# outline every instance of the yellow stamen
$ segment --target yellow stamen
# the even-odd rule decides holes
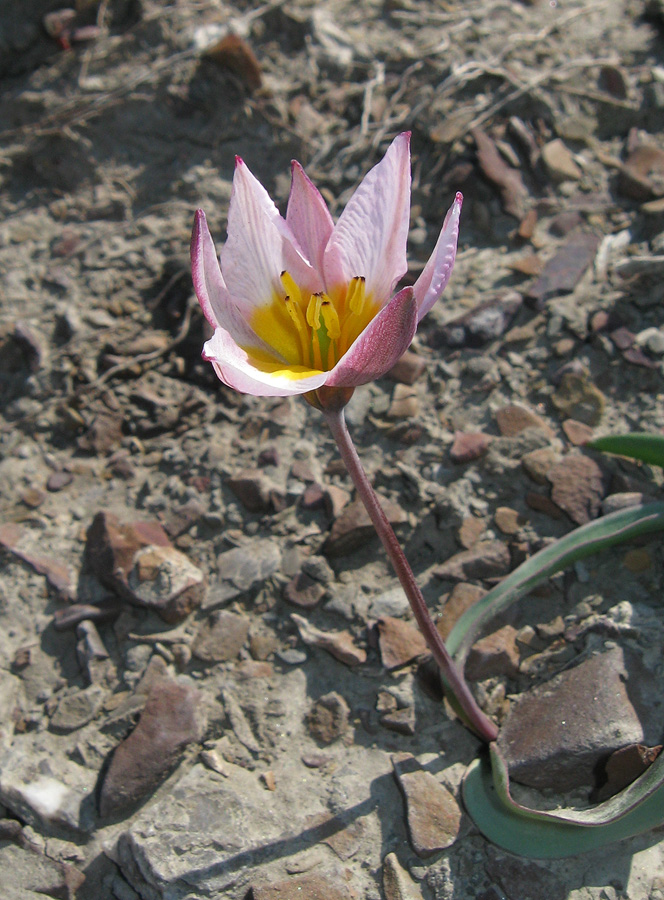
[[[306,321],[309,326],[316,331],[321,327],[320,316],[321,307],[323,302],[323,296],[320,292],[312,295],[309,301],[306,312]]]
[[[322,361],[322,357],[319,337],[318,332],[314,330],[312,335],[313,363],[313,368],[323,371],[324,369]]]
[[[348,302],[351,312],[356,315],[360,315],[364,306],[366,295],[366,283],[364,277],[354,277],[351,281],[348,292]]]
[[[283,271],[281,274],[281,281],[285,289],[287,297],[292,298],[301,308],[303,299],[300,289],[288,271]]]
[[[306,321],[300,305],[289,296],[284,297],[284,303],[292,321],[296,328],[300,342],[303,362],[310,357],[309,351],[308,330]]]
[[[331,341],[335,341],[339,338],[341,333],[339,317],[330,299],[326,297],[321,304],[321,312],[328,336]]]

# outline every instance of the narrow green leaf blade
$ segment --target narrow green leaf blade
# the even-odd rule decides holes
[[[463,785],[464,803],[475,824],[490,841],[515,854],[532,858],[560,858],[576,855],[646,831],[662,823],[664,819],[664,759],[661,755],[641,777],[617,796],[589,810],[563,809],[552,812],[542,812],[521,806],[510,797],[507,771],[498,750],[492,745],[491,760],[485,757],[474,761],[467,770]]]
[[[664,468],[664,435],[644,433],[634,433],[625,435],[610,435],[596,439],[587,443],[586,447],[599,451],[611,453],[628,457]]]
[[[528,559],[461,616],[448,637],[446,644],[450,654],[454,656],[459,665],[463,665],[467,653],[481,628],[497,614],[526,594],[542,581],[576,561],[602,550],[642,535],[664,529],[664,503],[658,502],[617,511],[580,527]]]

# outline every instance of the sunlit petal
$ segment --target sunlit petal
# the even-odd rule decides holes
[[[230,296],[223,278],[215,248],[207,223],[205,214],[201,209],[196,213],[190,248],[191,254],[192,273],[195,291],[205,316],[212,327],[217,327],[220,320],[224,321],[224,312],[230,301]]]
[[[410,169],[409,132],[396,137],[383,158],[365,177],[349,201],[335,227],[324,254],[324,273],[328,291],[333,291],[338,284],[348,284],[353,277],[365,276],[367,293],[381,306],[387,302],[397,282],[407,271],[406,248],[410,210]]]
[[[326,204],[320,193],[305,173],[301,165],[293,160],[291,187],[286,216],[286,220],[306,257],[318,272],[323,273],[323,254],[334,227],[333,222]]]
[[[463,200],[462,193],[457,193],[453,204],[446,216],[434,250],[426,265],[413,287],[414,294],[418,305],[418,322],[428,312],[441,296],[451,275],[455,259],[459,232],[460,216]]]

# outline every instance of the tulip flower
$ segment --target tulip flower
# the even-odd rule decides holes
[[[223,383],[239,391],[260,396],[305,395],[315,406],[345,403],[355,387],[385,375],[410,345],[419,322],[442,294],[452,271],[456,252],[462,197],[459,193],[447,215],[433,253],[414,285],[393,293],[407,269],[406,248],[410,211],[410,133],[403,133],[395,138],[382,160],[365,176],[335,225],[322,196],[296,161],[292,165],[292,181],[285,220],[279,213],[268,194],[241,159],[237,157],[228,217],[228,236],[219,261],[203,210],[197,211],[191,245],[194,287],[204,313],[215,332],[202,351]]]
[[[294,161],[286,218],[281,216],[269,196],[241,159],[237,158],[228,217],[228,237],[219,259],[202,210],[197,211],[191,244],[193,280],[198,300],[215,333],[202,350],[222,382],[238,391],[261,396],[302,395],[323,412],[347,468],[412,607],[416,619],[463,717],[484,740],[493,742],[498,730],[479,708],[463,676],[445,648],[408,563],[361,464],[345,423],[344,408],[355,387],[385,375],[410,345],[420,320],[440,297],[450,277],[456,253],[462,197],[459,193],[447,214],[433,253],[414,285],[393,292],[407,270],[406,248],[410,211],[410,133],[397,135],[381,161],[365,176],[335,225],[323,198],[299,164]]]

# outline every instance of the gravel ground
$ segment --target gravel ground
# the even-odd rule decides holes
[[[661,472],[583,449],[591,435],[664,429],[664,8],[660,0],[426,2],[422,0],[225,3],[218,0],[81,0],[70,12],[47,0],[26,0],[0,9],[0,448],[0,858],[4,896],[162,900],[315,898],[655,900],[664,896],[664,863],[659,830],[570,860],[535,863],[490,846],[463,810],[458,784],[480,745],[444,708],[436,677],[388,563],[369,531],[320,415],[303,401],[239,396],[221,385],[199,355],[207,327],[193,297],[187,252],[193,212],[202,205],[219,244],[223,237],[235,154],[240,154],[284,209],[292,157],[301,161],[337,216],[359,180],[399,131],[412,130],[413,196],[408,284],[427,260],[456,189],[465,196],[458,260],[443,301],[424,319],[410,353],[387,378],[357,390],[347,410],[352,434],[442,630],[492,584],[547,542],[622,504],[661,493]],[[538,686],[573,672],[579,696],[592,695],[597,677],[620,683],[598,728],[589,727],[590,756],[579,761],[556,733],[535,763],[540,806],[587,801],[601,785],[605,757],[619,745],[662,741],[662,550],[654,540],[582,563],[541,589],[476,647],[467,664],[480,701],[499,724]]]

